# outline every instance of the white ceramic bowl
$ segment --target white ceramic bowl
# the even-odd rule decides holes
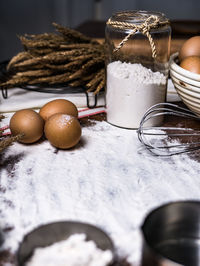
[[[199,116],[200,116],[200,74],[196,74],[184,69],[179,66],[178,62],[178,53],[174,53],[170,58],[170,75],[173,83],[177,91],[177,92],[182,100],[189,109],[194,112]]]

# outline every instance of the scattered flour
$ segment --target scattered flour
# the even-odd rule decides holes
[[[112,253],[108,250],[104,251],[100,249],[96,246],[95,242],[91,241],[86,241],[86,234],[74,234],[67,239],[56,243],[44,248],[36,248],[33,255],[28,263],[26,263],[26,266],[67,266],[106,266],[112,262]]]
[[[60,115],[60,119],[58,121],[58,125],[60,125],[62,127],[68,125],[70,125],[72,122],[74,118],[70,115],[64,114],[63,113],[61,117]]]
[[[129,262],[134,266],[139,265],[141,252],[141,226],[147,214],[153,209],[161,205],[172,201],[189,199],[200,200],[200,164],[190,158],[185,154],[168,158],[156,157],[149,153],[140,143],[134,130],[128,130],[112,126],[105,122],[98,122],[94,126],[82,128],[82,135],[80,143],[76,148],[64,151],[53,148],[47,140],[30,146],[16,143],[1,154],[0,167],[0,228],[14,228],[3,233],[5,239],[3,248],[10,248],[15,252],[24,235],[38,226],[44,224],[64,220],[74,220],[91,223],[105,230],[112,239],[116,247],[118,255],[122,257],[127,256]],[[8,125],[8,120],[4,122]]]
[[[107,65],[107,80],[106,99],[107,121],[112,124],[118,126],[128,128],[138,128],[142,117],[147,109],[153,105],[160,102],[165,102],[166,93],[167,79],[162,73],[158,72],[153,72],[140,64],[133,64],[119,61],[115,61]]]

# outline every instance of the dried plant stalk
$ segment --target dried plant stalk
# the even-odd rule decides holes
[[[51,84],[59,84],[68,82],[68,81],[72,79],[69,79],[69,73],[63,73],[65,74],[60,74],[52,76],[43,77],[39,77],[29,81],[29,85],[30,83],[31,85],[43,83],[48,84],[48,83]]]
[[[58,39],[62,38],[63,40],[63,37],[58,35],[54,33],[43,33],[41,34],[25,34],[24,37],[35,40],[47,40]]]
[[[47,47],[48,48],[43,48],[33,49],[30,51],[28,52],[33,56],[37,56],[35,57],[40,56],[41,56],[49,54],[55,51],[54,50],[54,49]]]
[[[20,77],[33,77],[38,76],[36,77],[44,76],[48,76],[52,74],[53,72],[52,70],[48,69],[41,69],[39,70],[32,70],[21,72],[17,72],[16,74],[16,78],[17,76]]]
[[[103,78],[98,85],[96,89],[96,93],[98,93],[103,87],[104,89],[105,84],[105,80]]]
[[[85,71],[85,72],[92,67],[94,68],[94,65],[98,66],[99,65],[102,63],[102,58],[100,57],[96,57],[98,58],[95,58],[89,61],[85,64],[82,66],[83,71]]]
[[[70,86],[73,87],[78,87],[82,85],[82,81],[80,80],[76,80],[74,81],[69,83]]]
[[[86,84],[86,88],[87,87],[89,92],[92,91],[93,91],[97,84],[100,84],[98,83],[102,80],[104,80],[104,69],[100,69],[102,70],[99,70],[95,76]]]
[[[29,77],[19,77],[16,75],[11,78],[13,79],[11,79],[6,82],[1,84],[1,87],[6,88],[10,88],[18,86],[23,86],[21,85],[27,84],[30,79]]]
[[[20,140],[21,139],[23,135],[21,134],[18,135],[9,137],[6,137],[1,140],[0,141],[0,151],[1,153],[4,149],[8,147],[15,142]]]
[[[71,70],[75,68],[77,68],[77,66],[80,66],[85,60],[83,59],[81,60],[79,60],[73,61],[63,65],[61,63],[61,65],[45,64],[45,66],[51,69],[53,69],[59,71],[59,70],[62,71]]]
[[[32,57],[32,58],[25,60],[21,62],[17,63],[12,66],[14,68],[26,67],[26,68],[37,64],[41,61],[40,57]]]
[[[25,52],[21,52],[19,53],[11,59],[7,66],[7,70],[9,70],[13,65],[18,63],[27,59],[30,59],[30,54],[28,52],[24,51]]]
[[[7,128],[8,127],[4,127],[0,129],[0,152],[4,151],[3,150],[9,146],[14,142],[20,140],[23,136],[23,134],[19,134],[15,136],[11,136],[3,135],[3,133]],[[6,117],[3,114],[0,114],[0,121],[1,121]]]
[[[36,39],[32,38],[30,39],[23,36],[21,36],[19,37],[23,45],[27,50],[35,48],[44,48],[48,47],[51,48],[55,48],[59,47],[62,43],[65,44],[65,42],[64,38],[58,37],[56,36],[58,35],[52,35],[50,39]]]
[[[6,117],[4,115],[0,114],[0,121],[4,119]]]

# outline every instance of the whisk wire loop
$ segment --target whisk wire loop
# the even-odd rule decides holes
[[[200,136],[200,131],[189,128],[177,127],[171,126],[144,126],[147,124],[154,124],[153,121],[154,120],[162,118],[166,116],[175,116],[200,121],[200,117],[199,117],[188,109],[169,103],[160,103],[154,105],[147,110],[141,120],[140,125],[137,131],[139,141],[144,144],[146,148],[154,154],[160,156],[168,156],[180,154],[182,153],[195,151],[200,149],[200,141],[188,141],[188,137],[192,138]],[[187,142],[181,138],[186,138],[187,136]]]

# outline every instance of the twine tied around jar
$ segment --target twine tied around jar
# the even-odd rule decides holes
[[[159,24],[165,24],[169,23],[168,21],[162,22],[161,23],[157,15],[150,15],[143,23],[139,24],[136,24],[118,21],[114,21],[110,18],[107,22],[107,25],[110,25],[115,28],[122,29],[131,29],[131,31],[118,45],[114,50],[114,52],[116,52],[121,49],[123,45],[127,42],[129,38],[137,32],[140,32],[146,36],[147,36],[148,39],[151,47],[152,53],[152,57],[155,58],[156,58],[157,54],[156,53],[156,49],[155,44],[152,37],[150,33],[150,30],[158,27]]]

